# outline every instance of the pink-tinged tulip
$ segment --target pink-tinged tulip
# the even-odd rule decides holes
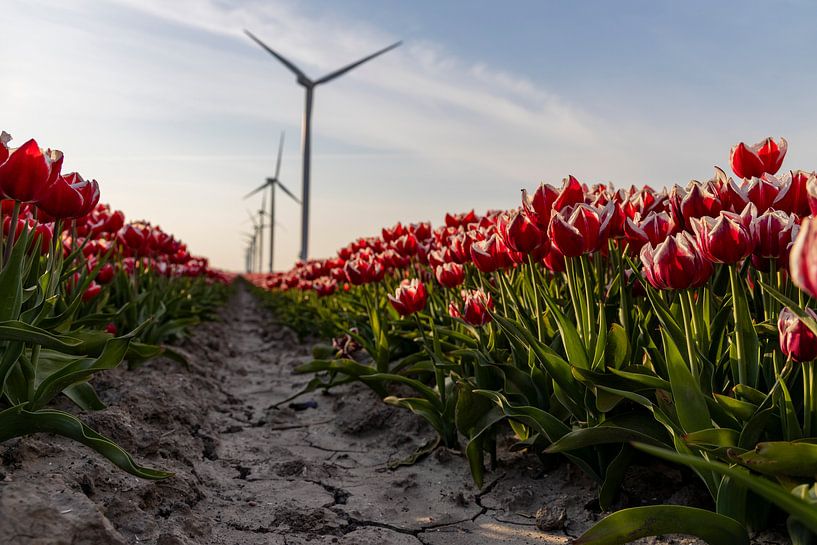
[[[778,321],[778,328],[780,349],[786,357],[796,362],[808,362],[817,358],[817,337],[811,329],[794,313],[788,307],[784,307],[780,313]],[[811,309],[805,309],[805,311],[813,318],[817,319],[817,314]]]
[[[781,256],[788,255],[788,248],[792,241],[793,236],[799,229],[795,216],[779,211],[769,210],[754,219],[753,218],[751,231],[754,238],[754,255],[761,258],[779,260]]]
[[[480,290],[473,290],[469,291],[463,290],[462,295],[462,304],[460,308],[452,301],[449,306],[449,313],[452,317],[461,319],[472,326],[479,327],[483,326],[492,320],[489,310],[493,310],[493,302],[491,296]]]
[[[546,241],[545,235],[530,218],[526,212],[517,210],[506,221],[502,223],[502,235],[505,243],[511,250],[527,254],[531,253],[539,249]]]
[[[388,298],[393,308],[402,316],[408,316],[424,309],[427,301],[427,293],[424,284],[419,280],[415,278],[410,280],[406,279],[401,282],[394,295],[389,295]]]
[[[552,206],[553,210],[558,212],[567,207],[576,205],[585,202],[584,189],[579,181],[571,175],[568,178],[564,179],[562,187]]]
[[[758,213],[762,213],[770,208],[774,207],[782,188],[782,182],[772,175],[764,175],[760,178],[743,179],[738,185],[731,179],[728,188],[732,208],[735,212],[739,212],[749,203],[754,204],[757,209]]]
[[[52,162],[59,161],[61,164],[61,153],[41,150],[36,141],[32,139],[10,153],[6,161],[0,165],[0,191],[5,196],[20,202],[36,202],[46,194],[52,181]]]
[[[445,263],[435,268],[435,277],[440,285],[446,288],[453,288],[459,286],[464,282],[465,274],[463,265],[455,263]]]
[[[693,230],[696,236],[701,253],[709,260],[715,263],[735,264],[750,255],[754,249],[754,241],[750,228],[740,215],[729,212],[723,212],[716,218],[706,217],[693,219],[692,224]]]
[[[628,243],[632,253],[638,253],[645,244],[649,243],[655,246],[667,238],[675,229],[675,225],[669,214],[665,212],[650,212],[643,220],[638,212],[633,219],[627,218],[624,227],[624,235]]]
[[[530,197],[524,189],[522,193],[522,203],[525,210],[538,227],[545,232],[550,222],[553,206],[559,196],[559,191],[549,184],[542,183]]]
[[[604,241],[601,235],[602,220],[598,209],[586,204],[579,204],[574,206],[565,208],[556,213],[552,217],[548,233],[552,243],[565,257],[575,257],[587,253],[592,253],[599,249],[600,243]]]
[[[751,146],[747,146],[742,142],[732,148],[730,155],[730,164],[733,171],[740,178],[760,177],[764,174],[774,174],[780,169],[787,150],[787,142],[784,138],[780,138],[780,143],[775,142],[772,138],[768,138]]]
[[[799,232],[790,252],[789,272],[795,285],[812,297],[817,297],[817,219],[809,216],[802,221]]]
[[[681,232],[668,238],[655,246],[648,243],[641,249],[640,258],[644,267],[644,272],[648,282],[657,289],[670,290],[686,289],[703,285],[709,279],[713,272],[713,267],[710,261],[704,258],[694,238],[688,232]]]

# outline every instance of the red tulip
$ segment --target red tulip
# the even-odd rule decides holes
[[[689,227],[691,218],[714,217],[724,208],[724,204],[712,185],[703,186],[700,182],[692,181],[685,189],[675,185],[669,195],[673,220],[676,225]]]
[[[723,212],[716,218],[706,217],[693,219],[692,224],[701,252],[708,260],[717,263],[735,264],[750,255],[754,249],[754,240],[750,229],[740,215],[729,212]]]
[[[796,362],[808,362],[817,358],[817,337],[811,329],[792,311],[788,307],[784,307],[780,313],[778,321],[778,328],[780,349],[786,357]],[[812,309],[806,308],[805,311],[813,318],[817,319],[817,315]]]
[[[10,153],[6,161],[0,165],[0,192],[8,198],[21,202],[36,202],[46,195],[52,180],[52,163],[61,164],[62,160],[62,153],[41,150],[36,141],[32,139]]]
[[[464,282],[465,274],[463,265],[455,263],[446,263],[435,267],[435,277],[440,285],[446,288],[453,288],[459,286]]]
[[[473,243],[470,249],[472,260],[477,269],[484,273],[489,273],[505,267],[510,264],[510,260],[507,247],[496,234],[492,234],[487,240],[477,241]]]
[[[0,131],[0,166],[8,159],[10,152],[8,147],[8,143],[11,139],[10,135],[4,131]]]
[[[704,258],[693,237],[688,232],[681,232],[668,238],[655,246],[648,243],[642,249],[640,255],[647,281],[655,288],[667,290],[684,289],[701,286],[708,280],[713,272],[712,264]]]
[[[372,256],[365,257],[361,255],[346,262],[344,269],[350,283],[354,285],[361,285],[382,280],[385,270],[382,263]]]
[[[800,216],[807,216],[810,212],[809,197],[807,189],[808,181],[813,177],[817,176],[817,173],[799,170],[789,172],[779,177],[781,189],[773,206],[776,209]]]
[[[406,230],[402,224],[399,222],[391,228],[384,228],[381,230],[382,234],[382,237],[385,242],[391,242],[402,236],[406,234]]]
[[[418,243],[417,239],[414,234],[409,233],[401,236],[394,240],[391,244],[393,249],[402,256],[409,257],[416,255]]]
[[[542,183],[533,194],[530,198],[524,189],[521,200],[524,208],[530,217],[541,230],[546,230],[550,222],[553,206],[556,200],[559,196],[559,192],[552,186],[548,184]]]
[[[799,232],[790,253],[789,272],[794,283],[802,290],[813,297],[817,297],[817,219],[809,216],[802,221]]]
[[[117,334],[118,330],[117,326],[112,322],[111,322],[106,325],[105,330],[107,332],[115,336]]]
[[[730,163],[733,171],[738,177],[743,178],[759,177],[766,173],[774,174],[780,169],[787,150],[787,141],[782,137],[779,144],[770,137],[752,146],[747,146],[742,142],[732,148],[730,155]]]
[[[502,223],[502,234],[504,241],[509,248],[517,252],[528,254],[538,250],[546,241],[545,235],[530,218],[526,212],[518,210],[513,213],[506,221]]]
[[[787,255],[789,246],[792,240],[792,234],[797,232],[799,228],[794,216],[781,211],[769,210],[752,221],[752,232],[755,248],[753,254],[761,258],[778,260],[782,255]]]
[[[401,282],[394,295],[389,295],[388,298],[393,308],[402,316],[407,316],[420,311],[424,309],[427,301],[427,293],[424,284],[419,280],[415,278],[410,280],[406,279]]]
[[[82,296],[82,301],[89,301],[93,299],[99,295],[101,291],[101,286],[94,281],[93,280]]]
[[[810,210],[812,215],[817,215],[817,173],[812,173],[809,177],[806,183],[807,195],[807,199]]]
[[[77,173],[72,173],[64,176],[59,176],[55,182],[37,203],[38,208],[53,218],[62,219],[78,218],[87,215],[97,205],[99,198],[99,189],[96,180],[86,181]]]
[[[111,263],[107,263],[101,267],[96,276],[95,281],[101,284],[106,284],[110,283],[113,279],[115,272],[113,265]]]
[[[655,246],[667,238],[675,230],[675,225],[669,214],[665,212],[651,212],[643,219],[638,211],[633,219],[627,218],[624,227],[624,234],[626,239],[630,246],[630,250],[634,253],[638,253],[645,243],[650,243]]]
[[[318,297],[323,297],[331,295],[336,292],[337,286],[337,282],[333,279],[323,279],[314,282],[312,287],[317,293]]]
[[[463,290],[462,295],[462,305],[460,309],[452,300],[449,306],[449,314],[455,318],[461,318],[467,323],[473,326],[480,327],[488,323],[492,320],[489,310],[493,308],[493,302],[491,296],[480,290],[473,290],[469,291]]]
[[[562,187],[558,195],[553,202],[553,210],[558,212],[567,207],[586,202],[585,201],[584,189],[579,181],[571,175],[568,178],[564,179]]]
[[[569,257],[579,256],[583,254],[595,252],[603,241],[600,231],[602,226],[602,220],[598,209],[586,204],[579,204],[574,206],[562,209],[552,216],[551,222],[548,233],[552,242],[564,256]]]

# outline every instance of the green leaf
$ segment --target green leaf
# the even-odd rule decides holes
[[[759,473],[776,476],[781,475],[807,477],[814,477],[817,473],[817,445],[804,442],[793,442],[778,441],[774,442],[765,442],[757,444],[754,450],[747,452],[736,458],[741,464]]]
[[[629,350],[629,342],[625,328],[614,322],[611,326],[607,336],[605,351],[605,364],[608,368],[619,369],[626,363]]]
[[[781,486],[759,476],[753,475],[744,468],[736,467],[730,467],[725,464],[689,455],[678,454],[671,451],[642,444],[634,444],[635,447],[654,456],[673,462],[690,466],[701,471],[717,472],[722,475],[728,476],[735,481],[739,482],[757,494],[776,505],[793,516],[813,532],[817,533],[817,511],[811,503],[793,495]]]
[[[596,445],[637,441],[658,445],[668,445],[669,438],[664,428],[651,417],[641,412],[613,416],[597,426],[574,430],[554,442],[545,451],[549,453],[558,453]]]
[[[93,386],[86,382],[71,385],[62,392],[79,407],[84,410],[89,411],[102,410],[106,408],[105,404],[99,399]]]
[[[733,519],[703,509],[681,506],[657,505],[624,509],[606,517],[573,542],[574,545],[622,545],[643,537],[655,536],[667,534],[681,534],[699,537],[711,545],[749,545],[749,538],[745,529]]]
[[[562,311],[558,304],[550,295],[546,289],[542,291],[549,309],[555,317],[561,336],[569,364],[586,369],[590,369],[590,362],[588,356],[588,347],[585,347],[577,330],[573,323]]]
[[[666,355],[666,361],[670,378],[670,383],[676,411],[684,431],[688,433],[712,427],[711,422],[705,399],[697,379],[691,373],[678,347],[670,335],[665,333],[663,336]]]
[[[109,460],[121,469],[131,474],[141,478],[153,480],[164,479],[174,475],[168,472],[146,468],[136,464],[129,454],[110,439],[99,434],[71,415],[61,411],[46,409],[35,411],[27,411],[23,405],[19,405],[0,412],[0,443],[14,437],[18,437],[40,432],[64,436],[79,442],[91,448]]]
[[[689,433],[682,437],[687,444],[695,445],[721,447],[737,447],[739,439],[739,434],[736,430],[725,428],[710,428]]]

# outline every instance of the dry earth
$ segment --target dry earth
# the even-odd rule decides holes
[[[58,437],[39,435],[0,444],[0,545],[93,545],[148,544],[281,545],[322,544],[357,545],[564,544],[604,516],[595,507],[595,485],[566,463],[544,470],[538,459],[501,450],[499,468],[486,476],[486,487],[476,490],[460,453],[441,449],[415,465],[390,471],[387,463],[407,456],[431,437],[431,431],[413,415],[384,406],[369,390],[359,385],[340,388],[330,394],[305,395],[300,401],[314,401],[318,406],[297,410],[288,406],[272,407],[304,385],[305,377],[292,374],[293,367],[309,357],[309,347],[298,343],[289,330],[270,326],[271,321],[244,287],[239,289],[221,314],[222,321],[199,326],[180,348],[190,356],[190,369],[161,358],[133,371],[120,369],[97,378],[95,384],[108,409],[83,416],[91,425],[129,449],[140,463],[174,471],[175,477],[156,483],[141,480],[119,471],[89,449]],[[677,469],[660,466],[652,469],[636,468],[626,484],[621,504],[702,502],[700,489]],[[659,538],[641,543],[697,543],[688,539]],[[781,543],[768,536],[756,543]]]

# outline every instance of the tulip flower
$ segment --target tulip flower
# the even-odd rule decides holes
[[[385,273],[382,262],[370,256],[368,258],[364,257],[358,257],[346,262],[344,268],[349,282],[354,285],[361,285],[381,280]]]
[[[812,173],[809,177],[806,183],[807,195],[807,201],[812,215],[817,215],[817,173]]]
[[[522,204],[529,217],[535,222],[538,227],[544,231],[546,230],[550,222],[553,206],[559,196],[559,191],[549,184],[542,183],[533,194],[530,198],[524,189],[522,193]]]
[[[89,286],[85,291],[82,296],[82,300],[87,302],[93,299],[99,295],[101,291],[101,286],[94,281],[92,281]]]
[[[472,260],[477,269],[484,273],[490,273],[510,265],[510,258],[507,247],[496,234],[492,234],[488,239],[474,242],[470,249]]]
[[[408,233],[401,236],[396,239],[391,243],[392,249],[402,256],[409,257],[416,255],[418,242],[416,236],[413,234]]]
[[[624,225],[624,235],[633,253],[638,253],[646,243],[650,243],[654,246],[666,239],[675,229],[675,225],[670,215],[665,212],[651,212],[642,219],[638,211],[633,219],[627,218]]]
[[[454,288],[464,283],[465,273],[463,265],[455,263],[446,263],[435,267],[435,277],[440,285],[446,288]]]
[[[87,215],[97,204],[99,200],[99,190],[98,183],[94,180],[86,181],[77,173],[72,173],[64,176],[59,176],[46,193],[37,203],[38,208],[53,218],[60,219],[68,219],[77,218]]]
[[[47,192],[52,181],[52,163],[61,164],[62,158],[61,152],[42,151],[36,141],[32,139],[23,144],[20,148],[12,151],[4,163],[0,164],[0,191],[5,197],[21,202],[38,202]],[[5,144],[1,147],[5,148]]]
[[[802,217],[809,215],[810,211],[809,197],[807,187],[808,181],[813,177],[817,176],[817,173],[799,170],[789,172],[777,178],[780,182],[781,188],[773,205],[775,209],[784,211],[791,214],[795,214]]]
[[[105,331],[110,334],[115,336],[117,334],[118,330],[117,326],[112,322],[109,322],[105,327]]]
[[[713,268],[711,262],[704,258],[694,238],[688,232],[681,232],[668,238],[655,246],[648,242],[642,249],[640,255],[647,281],[656,289],[671,290],[686,289],[703,285],[713,273]]]
[[[770,210],[753,219],[751,231],[754,239],[754,255],[761,258],[778,260],[781,256],[788,254],[788,248],[791,243],[793,236],[800,229],[793,216],[781,211]]]
[[[407,233],[407,232],[403,225],[399,222],[391,228],[383,228],[381,231],[383,240],[386,242],[391,242],[399,238]]]
[[[764,174],[774,174],[780,169],[787,150],[787,142],[784,138],[780,138],[780,143],[775,142],[772,138],[768,138],[751,146],[747,146],[742,142],[733,147],[730,153],[730,164],[733,171],[740,178],[760,177]]]
[[[493,302],[491,296],[480,290],[473,290],[469,291],[463,290],[462,295],[462,304],[460,308],[452,301],[449,306],[449,313],[452,317],[461,319],[472,326],[479,327],[483,326],[492,320],[489,310],[493,310]]]
[[[587,253],[592,253],[599,249],[600,243],[604,240],[601,236],[602,219],[598,209],[584,203],[562,209],[553,215],[548,233],[552,242],[565,257],[575,257]]]
[[[817,297],[817,221],[813,216],[802,220],[799,232],[790,253],[789,272],[795,285],[812,297]]]
[[[389,295],[388,298],[393,308],[402,316],[408,316],[424,309],[427,301],[428,296],[424,284],[419,280],[415,278],[410,280],[406,279],[402,281],[393,295]]]
[[[709,260],[715,263],[735,264],[750,255],[754,249],[754,240],[751,233],[751,229],[746,226],[745,221],[740,215],[729,212],[721,212],[717,218],[706,217],[692,219],[692,226],[702,254]]]
[[[567,207],[577,205],[585,202],[584,189],[579,181],[571,175],[568,178],[564,179],[562,187],[555,199],[552,206],[553,210],[558,212]]]
[[[703,186],[700,182],[692,181],[685,190],[676,184],[671,191],[669,197],[673,219],[676,225],[689,227],[692,218],[717,216],[724,208],[724,204],[712,185]]]
[[[811,361],[817,359],[817,335],[793,312],[788,307],[784,307],[780,313],[778,321],[778,329],[780,349],[787,358],[799,363]],[[812,317],[817,319],[817,315],[812,309],[806,308],[805,311]]]
[[[11,137],[8,133],[4,131],[0,131],[0,166],[8,159],[10,152],[8,147],[8,143],[11,139]]]
[[[323,297],[331,295],[336,292],[337,286],[337,282],[333,279],[324,279],[319,281],[314,282],[312,287],[316,292],[319,297]]]
[[[502,236],[504,241],[509,248],[517,252],[528,254],[537,250],[547,241],[544,234],[524,211],[516,210],[502,225]]]

